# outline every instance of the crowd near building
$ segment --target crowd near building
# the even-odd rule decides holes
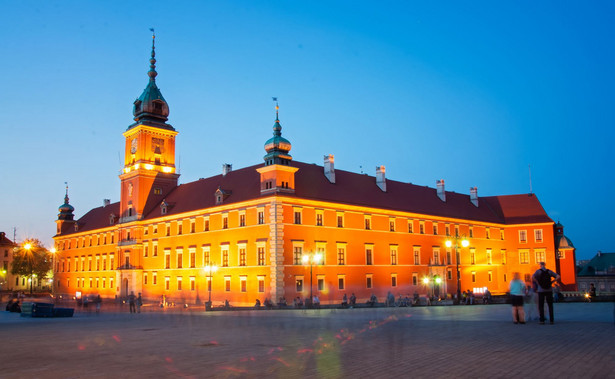
[[[125,130],[124,167],[120,177],[120,200],[112,204],[108,199],[76,220],[67,193],[58,214],[54,264],[54,292],[68,296],[98,294],[105,298],[124,298],[134,291],[150,301],[164,300],[192,304],[213,299],[214,303],[227,300],[236,305],[252,305],[257,299],[293,299],[317,294],[323,304],[339,303],[344,294],[355,294],[360,303],[374,294],[381,300],[389,292],[404,296],[415,293],[450,298],[462,291],[506,293],[514,272],[520,272],[527,283],[541,260],[562,276],[563,290],[576,290],[574,247],[563,234],[563,226],[549,218],[535,194],[479,197],[477,187],[471,188],[468,195],[446,191],[444,179],[436,181],[436,189],[388,179],[384,165],[376,168],[373,176],[335,169],[335,156],[325,154],[322,165],[298,162],[290,154],[291,142],[283,137],[277,104],[272,137],[265,142],[265,157],[259,164],[234,170],[231,164],[224,164],[219,175],[179,185],[175,162],[175,141],[178,131],[168,123],[169,107],[157,86],[153,43],[148,84],[133,106],[134,122]]]

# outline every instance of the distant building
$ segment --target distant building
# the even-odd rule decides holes
[[[580,291],[588,292],[590,284],[593,283],[598,294],[606,292],[615,293],[615,253],[606,253],[598,252],[591,260],[582,266],[579,267],[579,271],[577,275],[578,286]]]
[[[514,272],[520,272],[527,282],[541,261],[561,273],[564,289],[576,289],[574,246],[562,243],[563,227],[550,219],[534,194],[480,197],[475,186],[468,195],[445,191],[444,180],[437,180],[437,189],[387,179],[384,166],[377,167],[374,176],[336,170],[333,155],[325,155],[322,166],[295,161],[290,154],[291,142],[283,137],[277,105],[272,137],[265,142],[264,162],[236,170],[226,163],[220,175],[179,185],[175,162],[176,129],[167,123],[169,107],[157,86],[154,53],[152,48],[149,82],[143,93],[133,104],[134,123],[125,130],[125,162],[121,175],[120,202],[107,201],[75,221],[67,193],[57,220],[55,278],[54,288],[57,294],[98,293],[105,297],[126,297],[130,292],[141,293],[146,299],[193,303],[203,302],[211,295],[215,303],[227,299],[237,305],[252,305],[256,300],[306,298],[313,292],[324,303],[339,303],[344,294],[355,293],[359,301],[366,301],[373,292],[382,302],[388,291],[410,297],[416,291],[423,295],[451,296],[459,291],[505,293]],[[203,150],[216,141],[198,141]],[[308,259],[321,258],[310,267]],[[235,147],[229,132],[228,146]],[[470,245],[461,247],[464,239]]]
[[[15,282],[15,276],[10,273],[13,256],[13,250],[15,246],[14,242],[7,238],[5,232],[0,232],[0,260],[1,264],[0,271],[0,289],[1,291],[13,289]],[[19,278],[16,279],[19,281]]]

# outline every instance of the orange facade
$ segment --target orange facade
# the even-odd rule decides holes
[[[75,221],[67,197],[57,221],[54,292],[68,296],[98,294],[105,298],[122,298],[133,292],[151,301],[197,304],[212,298],[215,304],[227,300],[236,305],[252,305],[256,300],[306,298],[313,291],[323,303],[339,303],[344,295],[355,294],[360,302],[375,294],[381,301],[389,291],[397,297],[411,294],[450,296],[457,293],[457,266],[460,273],[461,291],[505,293],[515,271],[528,281],[541,260],[560,272],[565,285],[574,287],[574,248],[566,254],[556,249],[554,224],[533,194],[478,198],[475,191],[469,196],[444,191],[444,181],[439,181],[437,189],[386,180],[384,166],[378,168],[376,177],[334,170],[332,155],[326,156],[324,167],[293,161],[289,154],[291,143],[281,137],[281,127],[276,116],[274,135],[266,144],[265,163],[234,171],[228,166],[221,175],[178,186],[175,168],[175,129],[167,124],[168,107],[155,84],[155,65],[148,86],[135,104],[135,121],[125,133],[125,166],[120,178],[120,201],[93,209]],[[302,256],[323,258],[310,266]],[[461,247],[461,239],[467,239],[469,246]]]

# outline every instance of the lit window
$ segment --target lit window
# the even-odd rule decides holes
[[[246,217],[245,213],[243,213],[239,215],[239,225],[240,227],[244,227],[246,224]]]
[[[535,232],[535,242],[542,242],[543,238],[542,233],[542,229],[537,229],[533,232]]]
[[[420,247],[414,247],[413,249],[414,261],[414,265],[420,265]]]
[[[371,229],[371,217],[369,216],[365,216],[364,221],[366,231]]]
[[[243,292],[247,292],[247,277],[245,276],[241,276],[240,279],[240,291]]]
[[[527,241],[527,231],[525,230],[520,230],[519,233],[519,242],[522,243],[526,243]]]
[[[390,259],[391,265],[397,265],[397,246],[390,246]]]
[[[366,265],[373,265],[373,245],[366,245],[365,251],[366,257]]]
[[[265,247],[263,246],[258,246],[257,249],[257,256],[258,254],[257,261],[259,262],[257,262],[259,266],[264,266],[265,264]]]
[[[294,246],[293,249],[293,260],[295,265],[301,265],[302,263],[302,246]]]
[[[529,250],[519,250],[519,263],[522,264],[529,264]]]
[[[303,290],[303,277],[296,277],[296,292],[302,292]]]
[[[322,211],[317,211],[316,216],[316,226],[322,226],[323,224],[323,219],[324,215]]]

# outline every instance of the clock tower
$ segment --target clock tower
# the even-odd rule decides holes
[[[141,219],[148,212],[160,204],[164,197],[177,186],[179,174],[176,173],[175,160],[175,138],[178,132],[167,122],[169,113],[168,105],[156,84],[155,79],[157,75],[155,64],[155,35],[153,35],[151,56],[150,60],[149,83],[139,98],[134,101],[133,113],[135,122],[127,128],[123,134],[125,138],[125,153],[124,166],[120,176],[121,182],[120,222],[129,222]]]

